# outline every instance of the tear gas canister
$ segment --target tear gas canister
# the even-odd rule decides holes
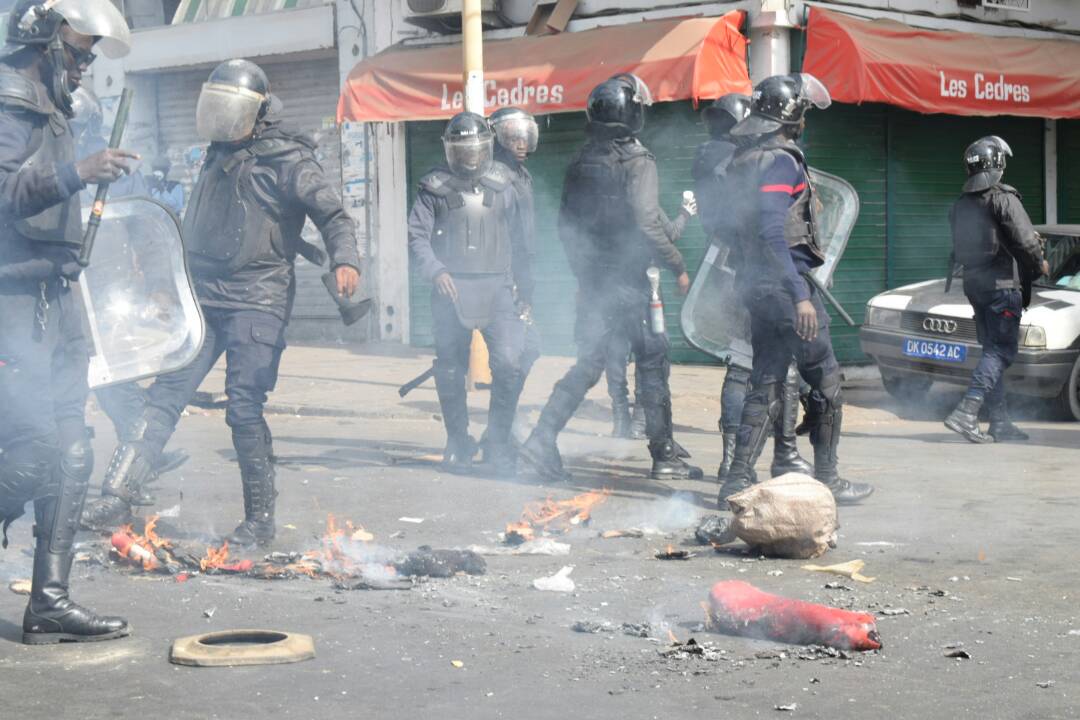
[[[659,293],[660,275],[660,270],[656,267],[649,267],[646,272],[651,288],[651,295],[649,307],[650,325],[652,332],[658,334],[663,334],[666,330],[664,315],[664,307]]]

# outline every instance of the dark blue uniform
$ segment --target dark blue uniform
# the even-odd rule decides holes
[[[456,176],[446,168],[437,168],[423,178],[408,220],[408,239],[411,256],[420,275],[431,282],[447,272],[457,288],[458,298],[455,302],[432,289],[431,302],[436,357],[434,378],[449,442],[444,458],[448,464],[468,464],[474,452],[468,433],[466,381],[472,332],[479,329],[487,344],[492,381],[486,438],[489,450],[506,463],[499,469],[512,472],[509,438],[524,377],[522,359],[526,341],[526,326],[514,295],[515,273],[531,270],[529,242],[531,233],[523,231],[519,195],[514,187],[510,169],[495,161],[484,175],[474,180]],[[525,293],[523,300],[531,299],[531,278],[523,273],[518,291]]]
[[[973,307],[978,337],[983,351],[966,395],[987,404],[992,424],[1007,419],[1004,373],[1016,359],[1021,315],[1030,295],[1031,282],[1040,275],[1043,254],[1018,192],[1008,185],[998,183],[985,190],[964,193],[956,202],[950,211],[955,257],[964,264],[964,293]]]

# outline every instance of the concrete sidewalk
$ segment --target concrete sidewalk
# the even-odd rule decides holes
[[[431,378],[401,399],[397,388],[431,367],[434,356],[431,351],[395,344],[364,344],[338,347],[310,346],[289,346],[283,355],[277,388],[269,397],[267,414],[380,419],[427,419],[440,412],[433,382]],[[723,367],[698,365],[674,365],[670,373],[676,424],[700,430],[715,430],[720,411],[719,398],[725,375]],[[532,421],[549,396],[554,385],[574,363],[571,357],[542,357],[535,365],[521,398],[521,410]],[[606,382],[602,379],[589,395],[579,415],[605,422],[610,420]],[[876,368],[868,367],[845,368],[846,388],[874,391],[880,389]],[[223,401],[225,364],[222,358],[199,390]],[[856,407],[846,419],[850,422],[896,419],[892,412]],[[481,389],[469,395],[470,408],[482,423],[490,394]]]

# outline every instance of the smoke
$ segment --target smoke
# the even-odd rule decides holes
[[[679,492],[669,497],[655,500],[642,507],[637,507],[620,517],[620,523],[623,527],[639,529],[647,533],[661,534],[678,531],[696,525],[703,511],[695,505],[693,495],[686,492]]]

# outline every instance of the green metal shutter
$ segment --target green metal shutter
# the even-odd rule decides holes
[[[557,231],[557,218],[566,168],[571,158],[584,142],[584,113],[565,113],[540,117],[540,143],[528,166],[533,176],[536,203],[537,247],[535,270],[537,285],[534,301],[534,315],[542,340],[544,353],[550,355],[573,355],[575,351],[573,336],[577,283],[568,265]],[[705,138],[696,114],[689,102],[659,104],[650,108],[642,140],[658,157],[661,206],[673,217],[681,204],[682,191],[693,187],[690,174],[694,151]],[[409,199],[414,199],[418,179],[432,167],[442,161],[443,153],[439,138],[444,122],[408,124]],[[672,360],[678,362],[711,362],[710,357],[690,348],[682,336],[679,321],[681,300],[674,287],[674,278],[665,271],[663,281],[667,323],[672,343]],[[429,294],[431,286],[411,272],[410,285],[411,343],[420,346],[432,346]],[[695,220],[689,223],[679,244],[689,268],[696,269],[704,254],[704,237],[699,223]]]
[[[1058,192],[1059,198],[1058,223],[1080,223],[1080,121],[1074,120],[1058,121],[1057,158]]]
[[[410,210],[416,196],[419,181],[430,169],[443,162],[443,153],[441,135],[445,122],[413,122],[407,124],[407,162],[408,196]],[[410,316],[410,344],[426,348],[433,346],[432,321],[430,301],[431,283],[417,273],[410,255],[410,277],[409,290]]]
[[[960,193],[965,177],[962,158],[965,147],[980,137],[993,134],[1003,137],[1014,151],[1003,180],[1018,189],[1023,197],[1023,204],[1035,223],[1044,220],[1044,187],[1043,120],[1009,117],[982,118],[919,114],[890,107],[888,117],[889,164],[888,169],[888,200],[889,206],[887,284],[893,287],[944,276],[951,245],[951,232],[948,220],[949,209]]]
[[[884,105],[837,105],[824,110],[808,113],[804,147],[810,165],[843,178],[854,186],[860,198],[860,213],[844,254],[834,274],[832,293],[857,322],[862,322],[866,301],[886,289],[885,274],[887,252],[886,153],[885,117],[888,110]],[[842,363],[865,359],[859,348],[857,328],[848,327],[830,307],[832,319],[831,329],[835,353]]]

